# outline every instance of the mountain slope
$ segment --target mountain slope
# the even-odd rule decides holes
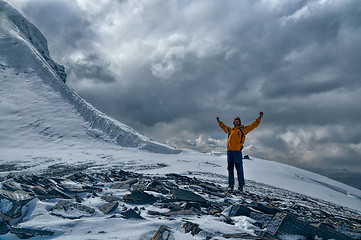
[[[2,113],[6,118],[1,118],[1,146],[13,146],[15,142],[20,146],[26,141],[42,140],[49,141],[66,141],[78,136],[87,135],[97,139],[113,142],[121,146],[145,149],[152,152],[169,153],[179,153],[180,151],[172,149],[164,145],[154,142],[127,126],[105,115],[94,108],[69,87],[65,83],[65,74],[64,69],[50,58],[46,40],[39,30],[25,19],[20,13],[5,2],[0,1],[1,23],[1,35],[0,44],[1,54],[0,61],[2,72],[1,102],[3,106],[2,111],[11,111]],[[21,140],[17,142],[10,138],[15,138]],[[20,100],[16,95],[21,96]]]

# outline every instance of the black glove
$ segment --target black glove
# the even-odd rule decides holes
[[[258,114],[262,117],[263,117],[263,113],[262,111]]]

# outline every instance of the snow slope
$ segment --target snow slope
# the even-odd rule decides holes
[[[58,73],[40,51],[48,53],[45,39],[39,31],[8,4],[0,0],[0,159],[0,165],[15,165],[13,173],[45,171],[48,167],[58,164],[65,164],[73,166],[87,165],[101,169],[120,168],[142,173],[155,174],[178,173],[219,183],[226,186],[227,175],[225,155],[219,156],[184,150],[180,151],[153,141],[125,125],[107,116],[94,108],[83,99],[72,89],[64,84]],[[319,175],[293,167],[270,161],[253,158],[244,162],[246,180],[251,180],[300,193],[361,211],[361,191]],[[4,177],[11,172],[5,170],[0,173],[0,177]],[[88,221],[80,224],[93,226]],[[28,32],[37,33],[30,36]],[[14,19],[22,20],[15,23]],[[25,33],[23,29],[30,30]]]
[[[29,137],[33,139],[35,134],[46,135],[47,138],[51,137],[51,141],[66,140],[86,134],[96,138],[116,142],[119,146],[136,147],[154,152],[169,153],[178,153],[179,151],[153,141],[125,125],[108,117],[94,108],[69,87],[63,83],[63,74],[59,72],[60,65],[55,64],[50,58],[45,37],[15,9],[5,2],[0,1],[1,15],[1,46],[2,90],[1,89],[2,103],[6,110],[16,108],[16,112],[12,111],[8,112],[8,118],[17,119],[12,122],[12,127],[1,124],[4,128],[0,133],[5,135],[2,141],[11,136],[14,131],[18,134],[23,131],[33,130]],[[6,141],[0,145],[14,144],[14,141]],[[45,121],[53,123],[53,126],[46,125]],[[16,89],[15,93],[9,89]],[[15,97],[17,93],[21,98]],[[21,142],[16,143],[22,147]],[[20,125],[22,129],[17,129]],[[33,108],[37,108],[35,112]],[[85,121],[79,117],[83,117]]]

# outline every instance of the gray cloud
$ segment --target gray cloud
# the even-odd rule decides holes
[[[12,0],[14,4],[42,31],[49,41],[50,51],[56,61],[66,66],[69,84],[99,109],[157,140],[181,147],[187,147],[204,151],[224,151],[226,135],[219,129],[215,119],[217,115],[229,126],[234,115],[241,116],[243,124],[251,123],[262,109],[265,113],[261,126],[249,135],[246,142],[245,154],[283,162],[305,168],[342,169],[361,171],[361,132],[359,104],[361,97],[360,70],[361,29],[361,4],[357,1],[292,1],[283,3],[276,1],[122,1],[45,1],[35,0],[27,2]]]

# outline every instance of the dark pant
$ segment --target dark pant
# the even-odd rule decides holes
[[[227,151],[227,156],[228,168],[227,166],[228,174],[228,181],[229,187],[233,188],[235,183],[234,176],[234,168],[236,168],[237,173],[237,177],[239,185],[239,187],[243,187],[245,184],[243,168],[242,153],[241,151]]]

